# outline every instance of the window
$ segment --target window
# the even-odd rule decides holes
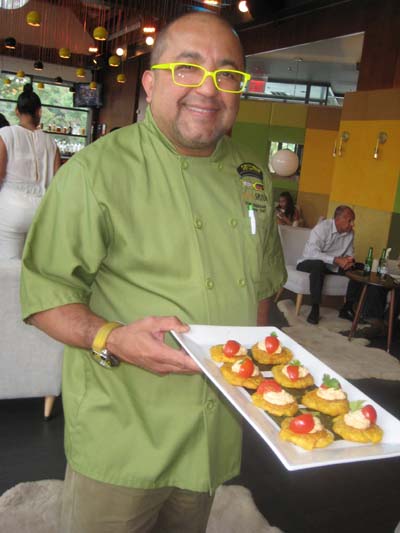
[[[33,89],[41,99],[42,105],[42,115],[41,122],[43,130],[51,133],[58,145],[62,155],[73,153],[84,147],[86,143],[90,117],[89,109],[73,108],[73,94],[70,90],[70,85],[64,84],[59,84],[43,79],[44,89],[38,87],[39,79],[26,76],[22,79],[17,78],[14,74],[2,72],[0,76],[0,110],[11,124],[19,123],[15,113],[16,102],[26,83],[32,83]],[[6,80],[11,80],[8,84]]]

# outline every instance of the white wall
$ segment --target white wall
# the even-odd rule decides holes
[[[53,79],[58,76],[62,77],[64,81],[77,82],[91,82],[91,72],[86,69],[86,74],[85,78],[76,78],[76,67],[65,66],[43,62],[45,68],[41,71],[36,71],[33,66],[34,62],[33,60],[29,60],[7,56],[0,56],[0,67],[2,71],[16,72],[19,70],[23,70],[28,75],[48,78]]]

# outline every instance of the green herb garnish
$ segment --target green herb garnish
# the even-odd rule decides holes
[[[337,390],[341,389],[339,381],[335,378],[330,377],[328,374],[324,374],[323,377],[323,384],[330,388]]]
[[[364,400],[359,400],[357,401],[353,401],[349,402],[350,411],[353,412],[359,410],[363,406],[364,402]]]

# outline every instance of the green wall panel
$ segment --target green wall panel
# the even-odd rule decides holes
[[[300,144],[304,144],[305,134],[305,128],[299,128],[283,126],[269,126],[269,139],[273,141],[281,141]]]
[[[395,259],[400,256],[400,213],[393,213],[392,216],[388,240],[388,244],[387,246],[392,248],[390,255],[390,259]]]
[[[400,213],[400,174],[398,180],[397,191],[395,197],[394,205],[393,210],[396,213]]]
[[[267,144],[269,127],[267,125],[239,122],[234,127],[232,134],[232,138],[239,143],[250,147],[255,155],[260,158],[262,162],[266,162],[267,152]]]

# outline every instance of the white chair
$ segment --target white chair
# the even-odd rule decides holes
[[[285,284],[276,295],[275,302],[278,301],[284,288],[296,294],[296,314],[299,314],[304,295],[310,295],[309,278],[309,274],[296,270],[297,261],[301,256],[305,245],[308,239],[311,229],[279,225],[278,227],[284,254],[285,264],[288,274],[288,278]],[[348,278],[344,276],[328,275],[324,279],[323,295],[336,296],[345,296],[348,283]]]
[[[0,349],[0,399],[7,399],[37,397],[44,397],[44,417],[49,418],[56,397],[61,393],[61,380],[63,345],[55,341],[36,328],[22,322],[19,295],[19,284],[21,263],[18,259],[8,260],[1,259],[0,264],[0,319],[2,338]]]

